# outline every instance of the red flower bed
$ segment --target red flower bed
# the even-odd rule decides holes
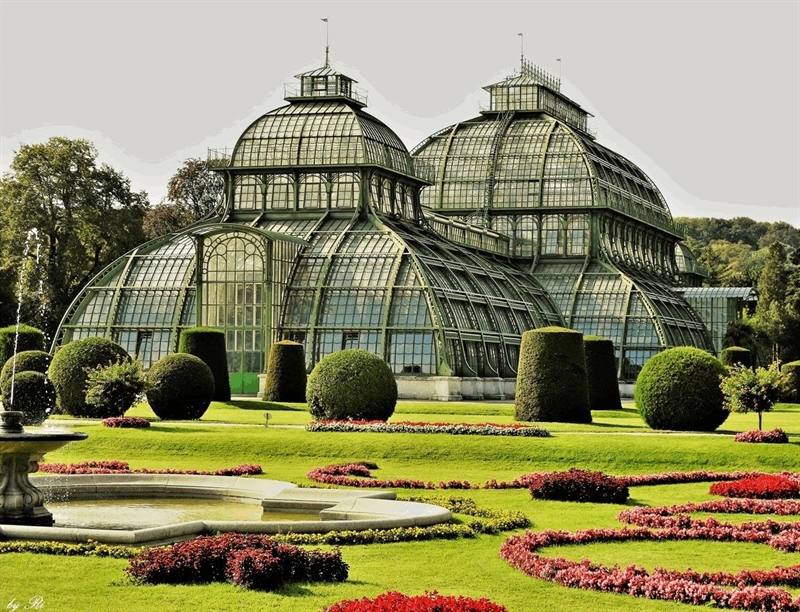
[[[607,476],[600,472],[591,472],[573,468],[565,472],[559,472],[535,475],[531,480],[529,488],[532,498],[549,500],[624,504],[629,495],[628,487],[615,478]]]
[[[800,484],[796,481],[785,476],[764,474],[757,477],[715,483],[710,488],[709,493],[713,495],[721,495],[727,497],[765,499],[782,499],[796,497],[800,494]]]
[[[207,583],[227,580],[247,588],[263,590],[274,590],[288,580],[341,582],[347,579],[349,567],[342,559],[340,551],[330,552],[310,551],[291,545],[281,544],[263,535],[226,534],[219,536],[209,536],[175,544],[166,548],[151,548],[132,558],[126,571],[136,582],[144,584],[188,584]]]
[[[788,437],[784,431],[780,429],[775,429],[770,431],[754,430],[738,433],[734,437],[735,442],[755,443],[788,443]]]
[[[140,417],[112,417],[101,420],[103,426],[111,428],[149,428],[151,425],[148,420]]]
[[[364,599],[342,601],[323,608],[323,612],[487,612],[507,612],[507,609],[484,598],[476,600],[462,596],[446,596],[438,595],[435,591],[419,596],[409,596],[396,592],[387,592],[373,599],[362,598]]]
[[[39,471],[60,474],[165,474],[208,475],[231,476],[256,475],[263,473],[261,466],[252,464],[244,464],[230,468],[223,468],[214,472],[194,470],[160,469],[139,468],[132,470],[127,462],[117,461],[89,461],[71,464],[51,463],[39,463]]]

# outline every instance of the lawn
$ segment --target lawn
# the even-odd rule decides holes
[[[595,413],[593,425],[542,424],[554,434],[551,438],[511,438],[434,434],[308,433],[301,427],[310,420],[302,404],[284,405],[242,400],[225,404],[215,403],[199,423],[154,423],[150,430],[112,429],[79,421],[69,425],[90,435],[88,439],[47,455],[47,461],[124,460],[137,467],[211,470],[243,463],[259,463],[268,477],[308,485],[307,471],[327,464],[366,460],[378,463],[375,477],[432,480],[468,480],[478,485],[490,479],[507,480],[532,471],[553,471],[576,467],[625,474],[697,470],[800,470],[800,404],[782,404],[764,418],[764,428],[782,427],[790,436],[790,445],[761,445],[734,443],[732,433],[755,428],[756,415],[732,415],[715,434],[685,435],[648,430],[630,405],[619,411]],[[219,611],[248,609],[314,612],[342,598],[373,597],[390,589],[416,595],[428,590],[492,599],[512,612],[576,610],[613,611],[693,610],[690,606],[566,588],[525,576],[499,558],[499,549],[509,533],[466,540],[417,542],[343,547],[343,557],[350,566],[350,580],[340,584],[309,583],[289,586],[276,593],[249,592],[229,585],[191,586],[135,586],[124,580],[125,560],[21,554],[0,554],[0,604],[27,602],[33,597],[43,597],[44,609],[72,611],[97,610],[198,610]],[[781,553],[765,545],[716,542],[662,542],[567,546],[545,552],[577,560],[586,557],[598,562],[701,570],[734,570],[800,564],[800,553]],[[530,518],[533,530],[621,527],[615,516],[625,506],[533,501],[526,490],[399,491],[398,496],[469,496],[482,507],[523,511]],[[513,405],[507,402],[469,403],[400,402],[392,421],[479,422],[513,423]],[[707,483],[632,488],[628,505],[660,505],[709,500]],[[154,417],[145,404],[130,410],[129,415]],[[270,412],[269,427],[264,426],[264,411]],[[720,515],[720,520],[740,520]]]

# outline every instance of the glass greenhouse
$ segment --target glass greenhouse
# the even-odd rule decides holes
[[[687,344],[714,350],[707,328],[675,287],[680,277],[675,255],[681,236],[658,189],[636,165],[598,144],[587,126],[588,114],[561,93],[558,81],[525,61],[518,75],[488,87],[491,105],[478,117],[436,132],[411,153],[390,128],[364,111],[366,97],[351,79],[328,66],[298,75],[299,85],[286,88],[287,105],[262,115],[246,129],[232,150],[209,151],[209,160],[225,180],[225,194],[214,216],[145,244],[113,263],[85,287],[63,319],[55,344],[97,334],[113,338],[147,365],[176,349],[180,330],[198,325],[225,329],[233,393],[256,393],[271,343],[288,338],[304,344],[309,368],[325,355],[344,348],[361,348],[382,355],[395,373],[401,396],[448,399],[512,396],[521,335],[525,330],[548,325],[564,325],[612,339],[618,350],[620,380],[633,380],[647,357],[667,347]]]

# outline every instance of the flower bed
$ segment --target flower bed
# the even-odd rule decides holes
[[[228,468],[223,468],[213,472],[196,470],[158,469],[141,468],[131,469],[127,462],[117,461],[89,461],[71,464],[51,463],[39,463],[39,471],[43,472],[61,474],[175,474],[198,475],[234,476],[257,475],[263,473],[261,466],[252,464],[244,464]]]
[[[755,443],[788,443],[789,439],[785,432],[780,428],[768,431],[752,430],[735,434],[734,439],[736,442]]]
[[[288,580],[341,582],[347,579],[349,567],[342,559],[340,551],[324,552],[317,550],[307,551],[299,547],[280,543],[266,536],[258,535],[225,534],[218,536],[208,536],[178,543],[166,548],[151,548],[132,558],[126,572],[136,582],[142,584],[192,584],[228,581],[246,588],[273,591]]]
[[[782,499],[796,497],[800,494],[800,484],[796,481],[785,476],[764,474],[757,477],[715,483],[710,487],[709,494],[738,498],[771,499]]]
[[[149,420],[139,417],[112,417],[101,420],[103,426],[111,428],[149,428],[151,425]]]
[[[547,474],[538,474],[531,481],[529,488],[532,498],[549,500],[624,504],[629,495],[628,487],[617,479],[598,472],[585,471],[573,468],[565,472],[558,472]]]
[[[472,612],[507,612],[507,609],[484,598],[477,600],[462,596],[443,596],[434,591],[417,596],[408,596],[398,592],[390,592],[384,593],[373,599],[364,598],[356,600],[349,600],[338,602],[324,608],[322,612]]]
[[[457,435],[483,435],[537,437],[547,437],[551,435],[548,430],[534,425],[484,423],[476,424],[454,423],[402,422],[368,421],[360,420],[325,420],[310,422],[306,427],[306,431],[317,432],[361,432],[384,433],[443,433]]]

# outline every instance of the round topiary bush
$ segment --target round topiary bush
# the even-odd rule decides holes
[[[389,366],[379,357],[362,349],[347,349],[330,354],[319,361],[308,378],[306,397],[311,415],[318,420],[379,420],[386,421],[393,414],[397,399],[397,385]]]
[[[39,350],[27,350],[17,353],[15,361],[13,356],[6,361],[0,373],[0,389],[4,384],[12,376],[12,369],[16,374],[27,371],[33,371],[47,374],[51,361],[51,357],[49,353]]]
[[[213,401],[231,401],[231,392],[225,338],[225,331],[214,328],[197,327],[183,330],[180,334],[178,352],[190,354],[200,358],[211,369],[214,379],[215,388]]]
[[[60,348],[53,357],[48,372],[48,376],[56,390],[57,400],[57,408],[60,412],[80,417],[90,416],[94,414],[94,408],[85,402],[88,378],[88,372],[99,367],[130,360],[128,353],[118,344],[108,338],[98,337],[90,337],[68,343]]]
[[[591,335],[583,336],[589,394],[589,400],[590,410],[618,410],[622,408],[617,377],[617,369],[613,343],[610,339]]]
[[[54,411],[56,398],[55,389],[44,373],[33,371],[22,371],[13,376],[13,401],[12,396],[12,378],[8,378],[2,386],[3,405],[6,410],[20,411],[23,413],[22,424],[26,426],[39,425],[47,419],[48,415]]]
[[[724,407],[720,379],[727,374],[727,370],[719,360],[703,350],[692,347],[675,347],[657,354],[646,362],[636,381],[634,396],[637,409],[645,422],[653,429],[689,431],[714,431],[725,421],[729,413]]]
[[[727,367],[732,367],[738,364],[749,368],[752,367],[752,354],[750,350],[742,347],[732,346],[723,349],[720,353],[720,360],[723,365]]]
[[[521,341],[515,401],[515,418],[520,421],[534,421],[588,423],[592,421],[589,405],[589,395],[583,337],[579,331],[558,327],[546,327],[524,332]]]
[[[305,398],[307,380],[304,349],[302,344],[288,340],[282,340],[272,345],[270,349],[266,373],[265,388],[262,398],[266,401],[283,402],[304,402]]]
[[[788,362],[781,366],[781,372],[784,376],[786,380],[786,385],[784,394],[782,400],[788,402],[800,402],[800,360],[796,361]]]
[[[208,408],[214,394],[214,377],[206,363],[196,356],[184,353],[173,353],[160,359],[151,366],[146,376],[147,388],[146,392],[148,403],[155,414],[162,420],[193,420],[200,419]]]
[[[29,325],[21,324],[19,327],[19,334],[16,349],[17,353],[30,350],[44,350],[44,335],[42,331]],[[7,327],[0,328],[0,363],[4,363],[14,355],[15,339],[17,335],[17,328],[15,324]]]

